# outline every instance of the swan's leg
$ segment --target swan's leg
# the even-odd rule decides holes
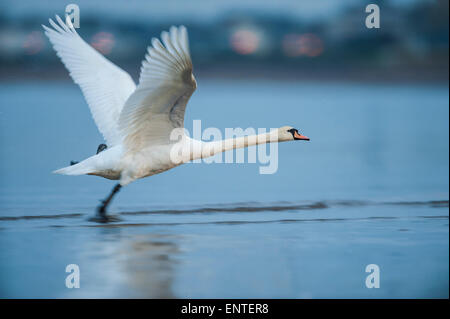
[[[116,184],[109,195],[106,199],[102,201],[102,203],[97,209],[98,218],[95,220],[102,222],[106,222],[118,220],[115,218],[111,218],[111,216],[108,216],[106,211],[107,207],[116,193],[121,189],[121,184]]]
[[[97,149],[96,155],[97,154],[101,152],[106,149],[107,149],[107,145],[105,144],[100,144]]]
[[[107,145],[105,144],[100,144],[97,149],[96,155],[97,154],[98,154],[106,149],[107,149]],[[78,161],[70,161],[70,166],[72,166],[79,163]]]
[[[98,154],[106,149],[107,149],[107,145],[105,144],[100,144],[97,149],[96,155],[97,154]],[[79,163],[78,161],[70,161],[70,166],[72,166]]]

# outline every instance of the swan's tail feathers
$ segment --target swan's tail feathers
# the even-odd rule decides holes
[[[83,175],[88,174],[93,172],[94,170],[83,162],[80,162],[80,163],[62,168],[54,171],[52,172],[56,174],[71,175]]]

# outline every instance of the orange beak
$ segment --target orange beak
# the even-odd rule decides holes
[[[294,132],[294,139],[299,140],[304,140],[308,141],[311,139],[306,136],[300,134],[296,132]]]

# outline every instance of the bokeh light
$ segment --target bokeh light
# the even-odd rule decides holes
[[[93,36],[90,44],[96,49],[103,54],[106,55],[110,53],[115,43],[114,35],[108,32],[98,32]]]
[[[29,55],[33,55],[39,53],[43,48],[45,44],[44,41],[43,33],[39,31],[33,31],[26,36],[22,46],[24,49],[26,54]]]
[[[247,55],[255,53],[259,49],[261,39],[259,34],[253,30],[247,29],[238,29],[232,33],[230,40],[231,47],[237,54]]]
[[[317,35],[310,33],[303,34],[288,34],[284,36],[282,43],[283,51],[286,56],[295,57],[301,56],[316,57],[322,54],[324,49],[323,41]]]

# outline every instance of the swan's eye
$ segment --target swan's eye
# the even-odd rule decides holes
[[[298,133],[297,129],[292,128],[292,129],[287,130],[287,132],[291,134],[294,139],[295,139],[295,134]]]

